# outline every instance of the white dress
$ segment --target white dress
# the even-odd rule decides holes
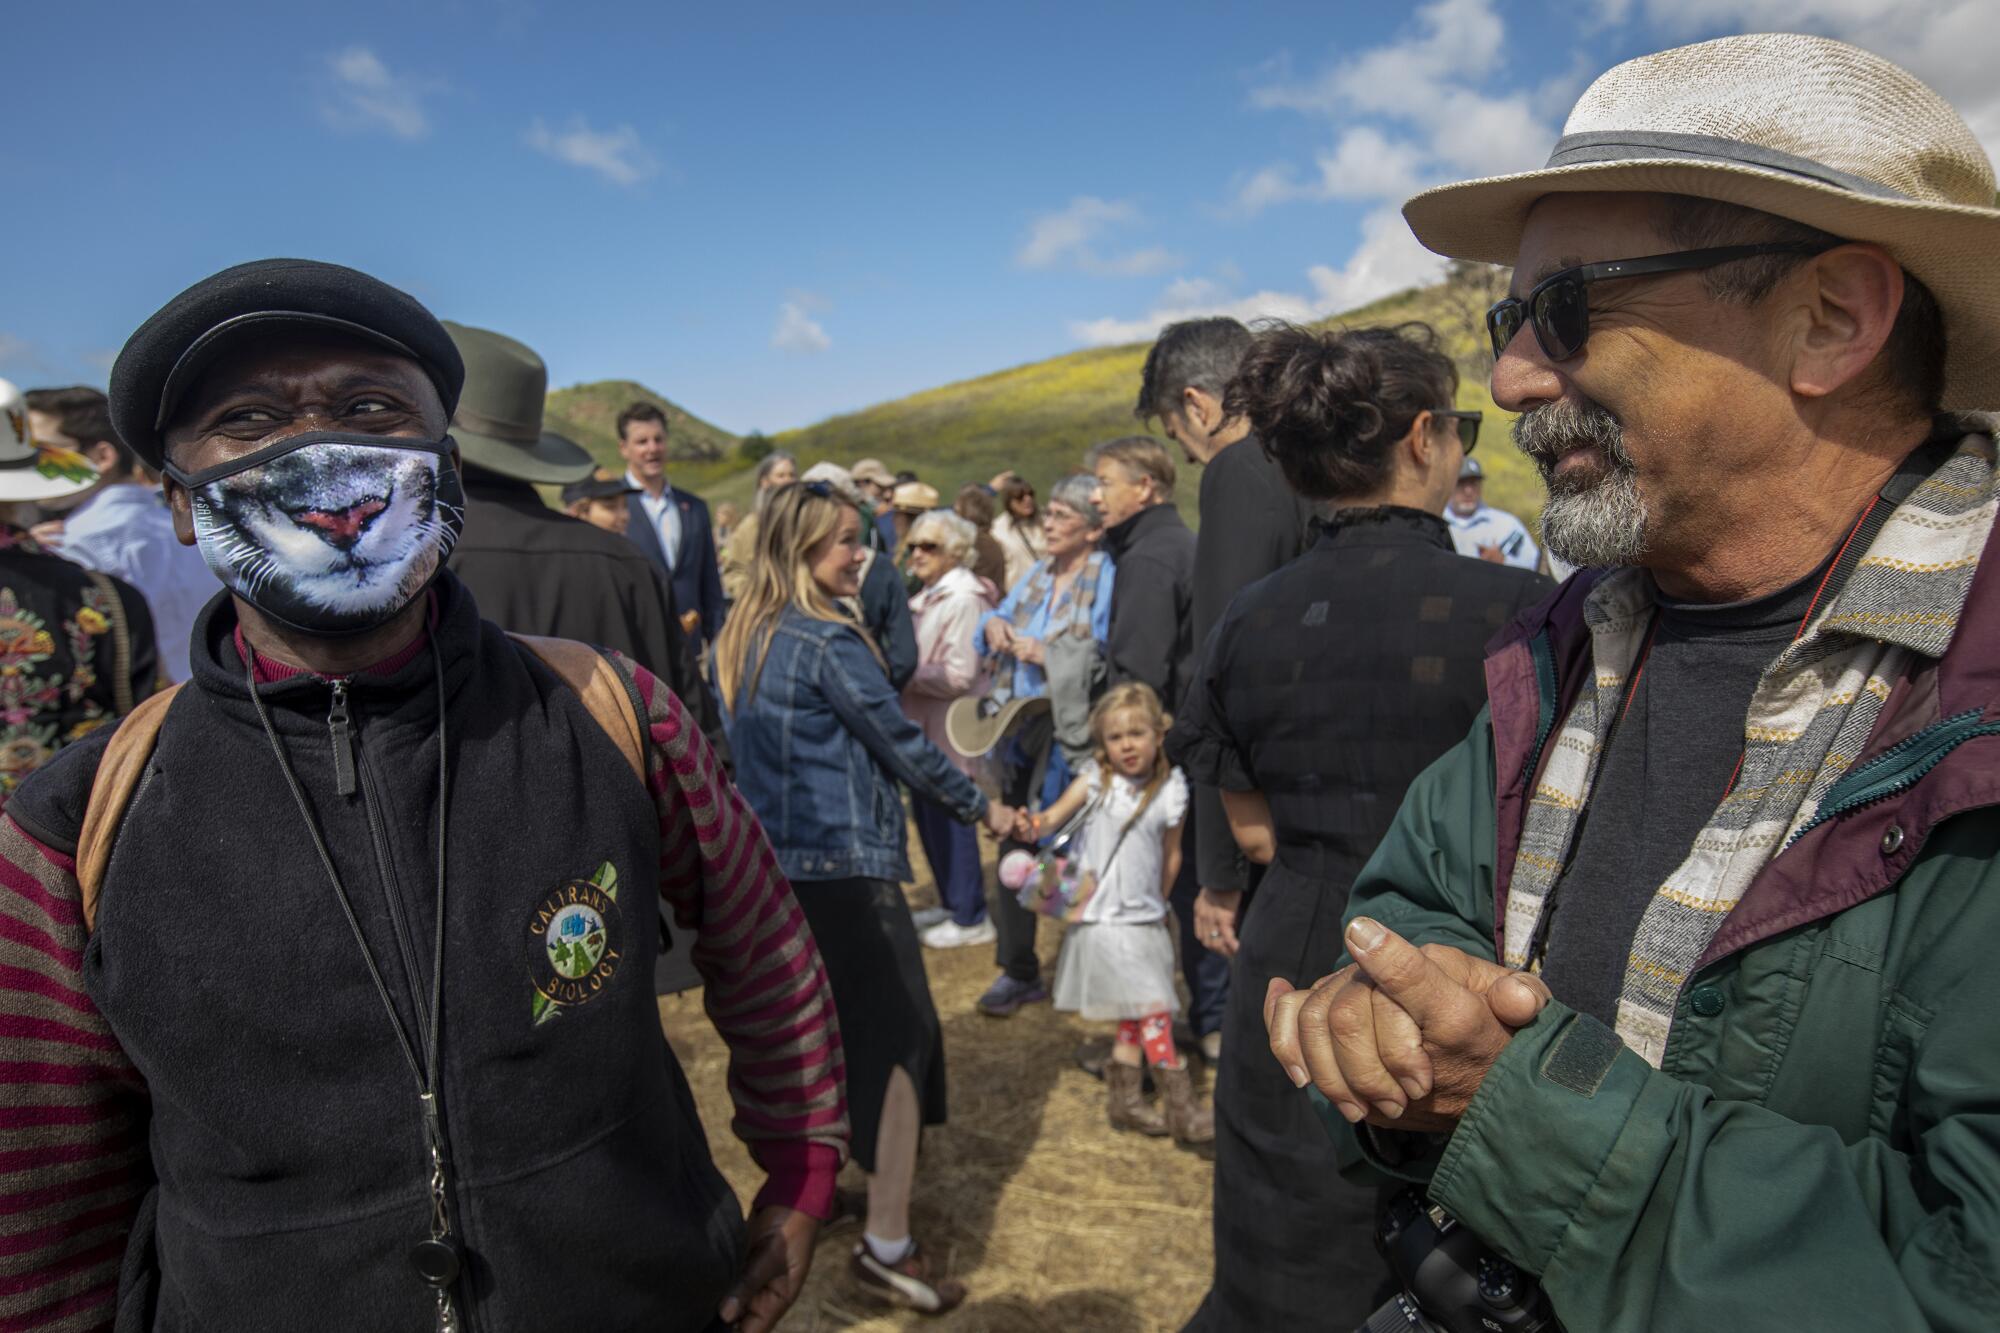
[[[1144,787],[1118,775],[1109,775],[1111,790],[1080,830],[1077,845],[1084,869],[1096,875],[1098,885],[1079,922],[1065,932],[1055,983],[1054,1007],[1097,1021],[1135,1020],[1159,1013],[1178,1014],[1174,946],[1162,881],[1165,853],[1164,830],[1182,823],[1188,810],[1188,787],[1181,771],[1175,768],[1120,843],[1119,834],[1140,804]],[[1082,771],[1091,800],[1096,799],[1107,776],[1093,760]]]

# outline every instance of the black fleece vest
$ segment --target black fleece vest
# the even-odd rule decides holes
[[[652,983],[660,849],[654,805],[578,698],[478,614],[462,585],[444,575],[433,645],[443,655],[450,740],[447,921],[440,1081],[443,1120],[455,1176],[454,1229],[467,1259],[457,1293],[467,1329],[486,1333],[709,1328],[739,1256],[742,1214],[713,1164],[684,1080],[661,1032]],[[436,1307],[406,1256],[428,1233],[426,1159],[414,1081],[246,692],[223,599],[198,627],[196,685],[175,701],[116,843],[85,964],[87,987],[150,1088],[158,1212],[149,1237],[158,1282],[153,1329],[425,1330]],[[327,682],[306,677],[260,686],[407,1030],[417,1034],[413,994],[429,994],[438,825],[436,687],[428,651],[390,677],[351,683],[358,790],[337,794]]]

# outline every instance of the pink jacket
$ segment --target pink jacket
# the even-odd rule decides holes
[[[900,694],[905,714],[963,771],[971,776],[978,762],[961,755],[950,746],[945,731],[945,714],[954,699],[981,692],[986,682],[974,640],[979,617],[999,603],[1000,594],[993,584],[962,567],[953,569],[916,594],[910,601],[918,648],[918,668]]]

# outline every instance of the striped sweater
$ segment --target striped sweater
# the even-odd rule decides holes
[[[10,817],[0,817],[0,1213],[0,1333],[21,1329],[87,1330],[109,1327],[127,1231],[150,1181],[147,1090],[84,989],[81,973],[85,936],[72,857],[31,837]],[[652,742],[649,781],[661,833],[660,889],[681,929],[699,931],[693,959],[705,982],[704,1006],[730,1050],[728,1084],[735,1110],[732,1126],[769,1176],[756,1201],[827,1216],[847,1139],[841,1045],[828,982],[804,918],[760,830],[677,696],[643,669],[618,658],[646,705]]]

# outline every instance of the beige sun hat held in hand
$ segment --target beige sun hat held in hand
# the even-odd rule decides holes
[[[1791,34],[1754,34],[1717,39],[1627,61],[1600,76],[1578,100],[1544,169],[1433,188],[1410,199],[1403,211],[1418,240],[1441,255],[1504,264],[1514,263],[1528,211],[1548,194],[1609,191],[1673,193],[1723,201],[1785,217],[1844,238],[1879,243],[1933,292],[1945,313],[1948,346],[1944,407],[1955,410],[2000,408],[2000,220],[1992,162],[1952,105],[1907,71],[1865,50],[1829,39]]]

